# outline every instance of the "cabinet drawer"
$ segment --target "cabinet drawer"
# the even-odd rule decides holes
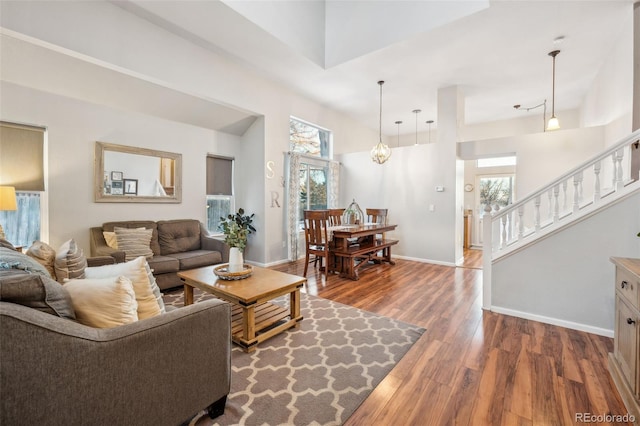
[[[623,268],[617,266],[616,271],[616,289],[618,293],[622,297],[637,309],[640,307],[639,295],[640,279],[635,275]]]

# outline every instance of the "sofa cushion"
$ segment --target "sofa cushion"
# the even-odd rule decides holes
[[[58,249],[54,263],[56,280],[62,284],[67,279],[84,278],[84,271],[87,266],[87,261],[82,251],[73,239],[67,241]]]
[[[27,271],[29,273],[42,275],[51,278],[49,273],[44,266],[32,258],[23,253],[4,247],[0,247],[0,269],[17,270]]]
[[[125,259],[128,261],[132,260],[140,256],[144,256],[146,258],[150,258],[153,256],[153,252],[150,247],[150,243],[153,231],[150,229],[129,229],[116,227],[115,231],[118,249],[125,252]]]
[[[24,271],[12,270],[0,270],[0,301],[9,302],[29,307],[43,312],[61,317],[75,320],[76,318],[71,299],[69,293],[61,284],[46,276],[37,274],[31,274]]]
[[[162,255],[167,255],[201,249],[201,229],[199,221],[186,219],[187,220],[179,220],[161,221],[157,222],[158,230],[158,238]]]
[[[3,238],[0,238],[0,247],[1,247],[9,249],[16,251],[16,249],[13,245],[12,243],[11,243],[7,240]]]
[[[83,279],[71,279],[64,284],[64,288],[68,290],[76,315],[77,320],[82,324],[98,328],[110,328],[138,321],[136,296],[131,281],[125,276],[118,277]]]
[[[85,274],[86,278],[101,278],[116,277],[121,275],[125,276],[131,280],[134,290],[138,307],[137,311],[139,319],[151,318],[165,312],[164,304],[155,280],[151,281],[147,272],[147,263],[145,258],[141,256],[131,261],[124,263],[95,267],[90,267],[85,270]]]
[[[153,221],[123,221],[119,222],[107,222],[102,225],[102,231],[114,232],[116,227],[133,229],[140,228],[153,229],[150,245],[151,249],[155,255],[160,255],[161,253],[160,247],[158,241],[157,224]]]
[[[171,256],[179,260],[180,264],[180,270],[186,270],[221,263],[222,261],[221,253],[216,251],[202,250],[195,250],[191,251],[172,254]]]
[[[150,268],[151,268],[154,274],[161,274],[174,272],[178,272],[180,269],[180,263],[178,259],[174,257],[164,256],[155,256],[152,258],[147,260]]]
[[[56,275],[54,266],[56,255],[56,251],[52,247],[45,243],[41,241],[34,241],[32,245],[27,249],[26,254],[44,266],[49,273],[51,277],[55,279]]]

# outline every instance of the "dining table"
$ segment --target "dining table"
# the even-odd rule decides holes
[[[396,264],[391,258],[391,247],[400,241],[385,238],[384,233],[396,230],[397,224],[366,223],[362,224],[346,224],[328,227],[330,242],[329,251],[331,259],[329,263],[334,271],[340,273],[340,276],[358,281],[360,268],[373,262],[378,264],[387,263],[391,265]]]

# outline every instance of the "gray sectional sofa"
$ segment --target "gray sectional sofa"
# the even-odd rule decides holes
[[[211,237],[201,222],[191,219],[179,219],[177,220],[151,221],[125,221],[104,223],[101,227],[94,227],[90,229],[90,246],[91,256],[112,256],[119,262],[125,262],[125,252],[108,246],[104,236],[104,231],[113,232],[116,227],[129,229],[144,228],[153,230],[150,246],[153,256],[147,259],[160,289],[166,289],[182,285],[177,273],[181,271],[211,265],[228,262],[229,254],[229,247],[221,240]]]
[[[112,328],[93,328],[76,322],[73,307],[66,289],[51,278],[46,270],[26,255],[0,246],[0,390],[0,425],[176,425],[187,421],[201,410],[207,409],[211,418],[222,414],[230,387],[231,364],[230,305],[217,299],[211,299],[178,309],[168,307],[165,314]]]

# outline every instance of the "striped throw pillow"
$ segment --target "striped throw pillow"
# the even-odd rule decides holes
[[[150,243],[153,231],[152,229],[133,229],[114,227],[118,249],[125,252],[125,260],[128,261],[132,260],[140,256],[147,258],[153,257],[153,252],[150,247]]]
[[[71,239],[62,244],[62,245],[58,250],[54,262],[55,275],[58,282],[63,283],[68,279],[83,278],[85,277],[85,269],[87,266],[87,261],[81,249],[77,245],[75,241]]]

